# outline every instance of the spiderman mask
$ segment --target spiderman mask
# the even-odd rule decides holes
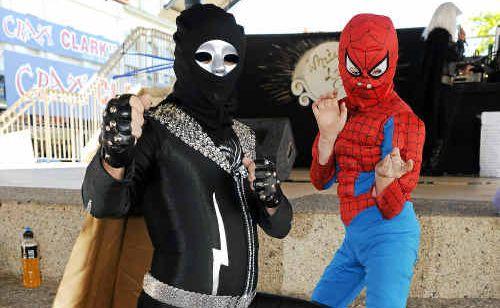
[[[359,110],[376,105],[386,100],[393,92],[393,80],[396,70],[398,55],[398,42],[396,32],[389,17],[371,14],[360,14],[353,17],[345,27],[340,36],[339,53],[339,70],[347,96],[347,107],[354,110]]]

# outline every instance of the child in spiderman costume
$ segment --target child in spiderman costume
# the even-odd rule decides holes
[[[347,96],[337,102],[335,93],[320,98],[312,106],[319,130],[312,149],[313,159],[310,172],[313,185],[320,190],[329,188],[334,182],[338,182],[338,194],[340,201],[340,212],[346,231],[343,243],[324,272],[313,293],[312,300],[329,307],[346,307],[366,285],[367,289],[366,307],[400,308],[405,307],[419,246],[420,228],[410,200],[410,194],[417,184],[420,170],[425,133],[424,124],[394,90],[393,82],[398,56],[398,44],[396,32],[389,17],[370,14],[361,14],[352,18],[341,33],[339,49],[339,70]]]

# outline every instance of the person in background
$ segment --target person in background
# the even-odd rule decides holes
[[[434,13],[429,24],[422,34],[425,43],[425,47],[420,80],[421,84],[418,88],[419,102],[415,110],[425,123],[427,139],[424,149],[424,160],[423,169],[426,174],[442,175],[440,168],[441,158],[445,148],[446,138],[449,134],[450,124],[447,120],[453,111],[447,109],[443,99],[443,91],[442,76],[450,74],[449,64],[464,59],[464,47],[466,35],[462,27],[457,26],[457,17],[462,13],[458,7],[450,1],[440,5]]]

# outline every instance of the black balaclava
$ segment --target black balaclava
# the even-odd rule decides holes
[[[175,103],[197,120],[211,137],[215,137],[219,141],[226,139],[231,132],[232,119],[237,108],[237,101],[235,93],[236,84],[241,74],[245,57],[246,43],[243,28],[236,23],[233,15],[214,5],[209,4],[203,5],[197,4],[182,12],[176,19],[177,30],[173,37],[176,44],[174,68],[177,79],[172,93],[166,99]],[[201,44],[210,40],[223,40],[233,45],[237,51],[240,59],[238,65],[227,74],[221,77],[211,74],[198,65],[195,60],[195,53]]]

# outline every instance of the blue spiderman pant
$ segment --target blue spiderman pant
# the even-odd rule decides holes
[[[366,285],[367,289],[366,307],[371,308],[405,308],[419,246],[420,228],[411,202],[406,202],[401,213],[390,220],[384,219],[376,206],[370,207],[358,214],[346,228],[344,241],[331,262],[325,270],[312,295],[312,300],[329,307],[342,308],[351,303]]]

